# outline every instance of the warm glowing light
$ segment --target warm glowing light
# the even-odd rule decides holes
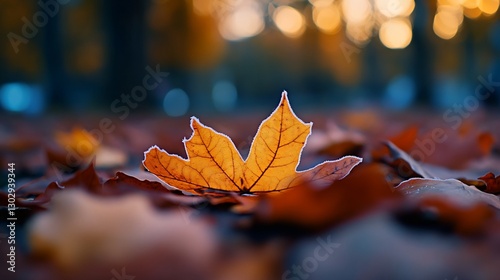
[[[300,12],[293,8],[289,6],[280,6],[274,11],[273,15],[273,19],[276,25],[286,36],[294,38],[302,35],[305,30],[305,20],[303,16]]]
[[[443,11],[445,11],[449,13],[455,17],[458,22],[458,26],[460,26],[462,24],[464,16],[463,11],[463,7],[462,7],[458,5],[442,5],[437,8],[438,12]]]
[[[438,1],[438,6],[441,5],[445,5],[458,6],[465,0],[438,0],[437,3]]]
[[[495,13],[498,10],[499,6],[499,0],[478,0],[478,6],[481,11],[486,14],[491,15]]]
[[[464,11],[463,10],[465,16],[471,19],[474,19],[479,17],[482,13],[480,9],[476,7],[477,8],[471,9],[465,8]]]
[[[378,12],[385,16],[390,18],[394,17],[403,16],[409,16],[413,12],[415,5],[414,0],[375,0],[375,6]]]
[[[342,1],[342,11],[344,19],[346,22],[354,24],[360,24],[368,20],[372,14],[372,6],[370,0],[349,0],[347,1]]]
[[[383,23],[379,31],[379,37],[382,43],[387,47],[391,49],[400,49],[404,48],[408,46],[412,39],[412,31],[410,22],[407,20],[398,18],[389,20]]]
[[[251,2],[251,3],[235,8],[236,9],[229,13],[223,18],[222,18],[219,24],[219,30],[221,34],[225,39],[230,40],[239,40],[250,37],[254,36],[262,32],[265,26],[263,12],[260,6],[255,3]]]
[[[474,9],[478,7],[478,0],[461,0],[460,3],[464,8],[470,9]]]
[[[309,1],[314,7],[319,8],[330,6],[334,1],[335,0],[309,0]]]
[[[438,8],[438,11],[434,18],[433,29],[436,35],[444,39],[450,39],[454,37],[457,33],[460,26],[463,20],[463,14],[461,10],[454,9],[447,6],[442,6]]]
[[[314,7],[313,12],[313,20],[317,27],[322,31],[326,33],[333,34],[339,31],[341,26],[341,18],[339,8],[335,5],[330,5],[330,6],[319,8]]]

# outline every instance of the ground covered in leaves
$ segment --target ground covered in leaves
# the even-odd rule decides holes
[[[132,116],[125,121],[93,117],[77,118],[47,117],[35,120],[6,117],[0,128],[1,198],[1,279],[10,279],[286,279],[497,279],[500,274],[500,178],[500,126],[497,113],[476,111],[453,119],[443,119],[442,114],[419,111],[391,114],[374,110],[314,113],[295,111],[301,119],[315,124],[300,157],[299,170],[305,170],[326,161],[352,155],[364,159],[347,176],[326,186],[305,182],[283,191],[241,195],[237,193],[191,195],[170,187],[143,167],[144,152],[154,145],[167,149],[169,153],[187,157],[182,140],[192,134],[188,118],[170,119],[154,116]],[[203,123],[229,136],[244,159],[248,154],[256,131],[266,113],[226,118],[203,117]],[[9,239],[15,240],[15,272],[8,271],[10,247]],[[8,206],[10,177],[15,179],[15,209]],[[15,239],[8,227],[10,211],[15,211]],[[15,164],[11,173],[9,163]]]

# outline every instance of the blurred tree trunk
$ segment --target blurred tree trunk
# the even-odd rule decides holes
[[[142,79],[146,74],[145,68],[146,64],[145,48],[146,36],[145,14],[148,1],[138,0],[108,0],[103,2],[104,20],[106,28],[107,46],[107,75],[106,75],[104,100],[105,104],[110,104],[114,99],[119,98],[121,94],[130,94],[132,88],[137,85],[142,85]],[[154,69],[155,65],[150,66]]]
[[[53,107],[63,107],[69,104],[70,93],[68,91],[68,81],[64,61],[64,55],[63,42],[61,28],[61,16],[62,10],[48,20],[47,25],[39,30],[41,34],[41,40],[43,56],[43,70],[42,75],[47,95],[47,99]]]
[[[362,53],[363,59],[362,67],[362,71],[363,91],[366,91],[362,94],[368,94],[367,96],[363,96],[363,98],[373,99],[376,103],[379,101],[383,92],[383,78],[381,75],[382,71],[380,63],[379,55],[377,52],[377,45],[372,42],[366,46]]]
[[[416,85],[417,101],[420,103],[428,105],[432,100],[432,88],[434,81],[434,74],[432,62],[434,62],[433,47],[427,38],[427,34],[433,34],[432,27],[432,23],[433,19],[430,15],[429,5],[428,1],[417,1],[416,2],[414,13],[415,14],[414,18],[413,39],[414,51],[413,55],[414,77]]]

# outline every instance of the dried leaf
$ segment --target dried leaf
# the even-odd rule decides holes
[[[104,193],[108,195],[126,194],[135,193],[143,193],[149,197],[156,206],[162,207],[166,207],[182,205],[192,205],[200,203],[204,201],[204,198],[193,196],[187,196],[175,194],[171,191],[167,189],[165,185],[157,181],[141,180],[137,178],[121,172],[117,172],[115,176],[104,183],[102,188]]]
[[[304,181],[311,181],[324,185],[343,178],[350,172],[352,168],[361,162],[361,158],[350,156],[334,161],[327,161],[308,170],[297,172],[301,152],[311,131],[312,123],[306,124],[296,117],[289,104],[286,92],[282,96],[281,102],[274,112],[260,126],[251,146],[248,158],[244,161],[230,138],[200,123],[198,119],[193,117],[191,123],[193,133],[190,139],[184,141],[188,159],[184,159],[176,155],[172,155],[156,146],[151,147],[145,154],[144,165],[149,171],[168,184],[181,190],[197,194],[211,192],[228,192],[253,193],[279,191],[291,188],[300,184]]]
[[[393,192],[391,185],[386,181],[386,172],[382,164],[362,164],[356,168],[345,178],[335,182],[327,188],[321,189],[306,185],[286,192],[262,197],[261,204],[258,204],[255,210],[258,221],[266,223],[283,223],[295,225],[308,229],[322,229],[332,225],[349,219],[366,212],[384,201],[399,198],[398,193]]]
[[[388,147],[392,157],[395,159],[393,165],[395,165],[398,172],[403,178],[415,177],[414,175],[420,176],[424,178],[438,178],[423,167],[415,160],[409,155],[405,152],[392,143],[390,142],[385,142],[386,146]]]
[[[414,145],[416,139],[418,134],[419,130],[418,126],[412,125],[402,131],[398,134],[388,138],[388,140],[403,151],[409,152]],[[386,146],[381,146],[381,147],[372,151],[372,157],[375,159],[381,159],[390,154],[390,149]]]
[[[46,203],[50,201],[53,195],[58,192],[65,189],[83,189],[89,192],[96,194],[102,194],[102,184],[100,179],[96,172],[94,167],[94,163],[91,163],[86,169],[78,171],[69,178],[61,182],[55,181],[51,183],[46,187],[45,191],[41,194],[36,196],[34,200],[29,202],[35,205],[41,205]]]
[[[445,141],[433,141],[433,134],[436,130],[429,131],[420,137],[421,145],[416,145],[413,150],[420,152],[424,162],[457,170],[467,168],[469,163],[476,160],[481,159],[490,154],[494,143],[494,138],[491,133],[480,130],[477,125],[466,130],[469,131],[465,135],[456,130],[450,129],[442,129],[442,138]],[[423,146],[425,141],[429,147],[426,148]]]
[[[496,176],[492,173],[490,172],[479,178],[477,179],[484,181],[486,185],[486,188],[483,190],[486,192],[494,194],[499,194],[500,192],[500,175],[495,177]]]
[[[436,195],[444,197],[461,205],[465,206],[469,206],[478,202],[486,203],[500,210],[500,198],[494,195],[483,192],[474,187],[465,184],[455,179],[449,179],[445,180],[437,179],[413,178],[402,182],[395,188],[404,194],[410,196],[422,197],[430,195]]]

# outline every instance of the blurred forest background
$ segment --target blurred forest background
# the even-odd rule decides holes
[[[275,104],[282,90],[288,90],[294,107],[317,108],[379,106],[392,110],[403,110],[416,106],[444,108],[463,102],[465,97],[473,95],[483,81],[489,81],[489,91],[494,92],[484,103],[489,106],[498,106],[500,102],[500,41],[499,0],[215,0],[22,0],[0,0],[0,29],[3,39],[0,49],[0,106],[3,114],[39,115],[54,112],[85,112],[110,113],[114,101],[130,94],[134,87],[141,85],[149,67],[169,74],[138,104],[136,110],[179,116],[203,113],[226,114],[255,109],[261,104]]]

